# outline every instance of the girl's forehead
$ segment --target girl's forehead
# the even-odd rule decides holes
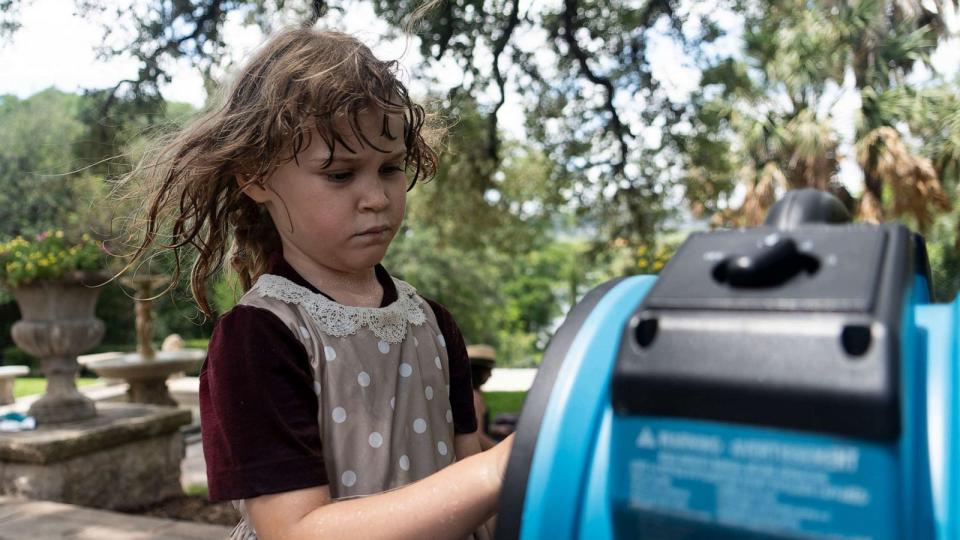
[[[394,153],[407,150],[404,134],[404,116],[398,113],[388,114],[378,109],[364,109],[353,116],[353,121],[347,116],[337,118],[331,126],[337,139],[334,144],[333,159],[369,153]],[[320,135],[316,127],[311,127],[310,145],[302,150],[312,159],[330,159],[330,149],[329,140]]]

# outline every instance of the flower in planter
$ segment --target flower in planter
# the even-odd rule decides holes
[[[15,287],[40,280],[60,278],[67,274],[77,271],[96,271],[105,268],[104,254],[100,243],[87,234],[83,234],[78,240],[72,240],[66,237],[62,230],[44,232],[31,239],[18,236],[0,244],[0,282],[9,287]]]

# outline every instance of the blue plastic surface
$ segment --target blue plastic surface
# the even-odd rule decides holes
[[[656,279],[650,276],[636,276],[624,280],[607,293],[584,322],[570,347],[562,369],[555,382],[541,426],[528,479],[520,538],[540,538],[558,540],[573,537],[577,530],[577,516],[585,489],[586,473],[595,449],[595,443],[605,408],[609,408],[609,385],[623,330],[627,321]]]
[[[952,540],[960,538],[960,525],[957,520],[960,515],[960,471],[958,467],[958,437],[960,433],[958,422],[958,381],[958,331],[960,327],[960,298],[950,304],[934,305],[921,305],[916,308],[916,325],[925,337],[925,355],[928,360],[925,381],[925,395],[926,455],[929,468],[929,485],[936,539],[941,540]]]
[[[892,445],[816,434],[669,418],[617,417],[610,407],[610,381],[625,325],[656,279],[650,276],[639,276],[622,281],[604,296],[576,334],[555,384],[539,432],[527,486],[521,529],[522,539],[670,538],[670,526],[681,524],[690,538],[771,538],[778,535],[800,538],[960,540],[960,465],[957,458],[960,450],[960,366],[960,298],[949,304],[929,304],[926,282],[918,276],[908,291],[900,331],[902,436]],[[837,468],[843,460],[812,465],[799,472],[789,470],[786,462],[732,452],[730,448],[741,448],[744,440],[768,444],[779,457],[801,449],[836,450],[838,456],[855,456],[855,466]],[[745,485],[710,476],[710,466],[726,472],[797,476],[796,486],[751,479],[760,491],[750,494],[755,511],[721,500],[720,492],[743,490]],[[703,438],[698,444],[715,440],[722,450],[705,460],[701,450],[662,452],[672,432]],[[637,535],[643,514],[665,517],[647,534]],[[821,491],[804,497],[802,490],[817,486],[814,479],[819,478]],[[657,461],[681,464],[676,469],[658,469]],[[645,492],[637,479],[654,484]]]

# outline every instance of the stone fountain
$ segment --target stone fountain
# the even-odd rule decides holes
[[[173,374],[187,371],[195,367],[204,360],[207,352],[203,349],[183,349],[157,352],[153,347],[153,323],[152,294],[155,289],[169,282],[166,276],[145,275],[125,278],[123,283],[134,288],[137,344],[137,352],[128,354],[119,354],[85,365],[103,378],[122,379],[128,383],[127,397],[129,402],[159,405],[177,406],[176,401],[171,396],[166,384],[167,378]]]
[[[0,495],[12,495],[117,510],[138,509],[182,493],[180,482],[180,466],[185,449],[182,427],[191,424],[191,410],[155,404],[173,404],[165,385],[168,374],[188,369],[204,358],[205,351],[180,351],[176,354],[155,353],[150,343],[152,335],[152,312],[149,298],[152,289],[165,282],[165,278],[139,277],[131,280],[138,291],[137,314],[138,352],[131,355],[121,355],[94,368],[101,376],[125,378],[130,382],[130,400],[144,400],[154,404],[97,402],[96,407],[75,388],[76,353],[99,339],[104,324],[89,323],[93,316],[85,315],[83,328],[75,332],[83,339],[70,339],[71,346],[53,345],[63,340],[62,331],[50,331],[52,316],[27,311],[23,328],[14,330],[14,338],[43,359],[51,389],[28,410],[39,414],[37,430],[0,434]],[[0,413],[11,411],[26,412],[29,404],[19,399],[14,405],[0,406]],[[70,315],[68,322],[74,324],[79,315]]]

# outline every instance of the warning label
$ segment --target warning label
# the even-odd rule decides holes
[[[666,514],[750,530],[846,539],[876,539],[889,537],[883,532],[885,518],[875,513],[878,476],[875,469],[865,465],[861,448],[853,444],[819,444],[786,438],[733,436],[722,432],[714,433],[643,426],[631,436],[633,457],[629,461],[629,505],[635,509],[655,510]]]

